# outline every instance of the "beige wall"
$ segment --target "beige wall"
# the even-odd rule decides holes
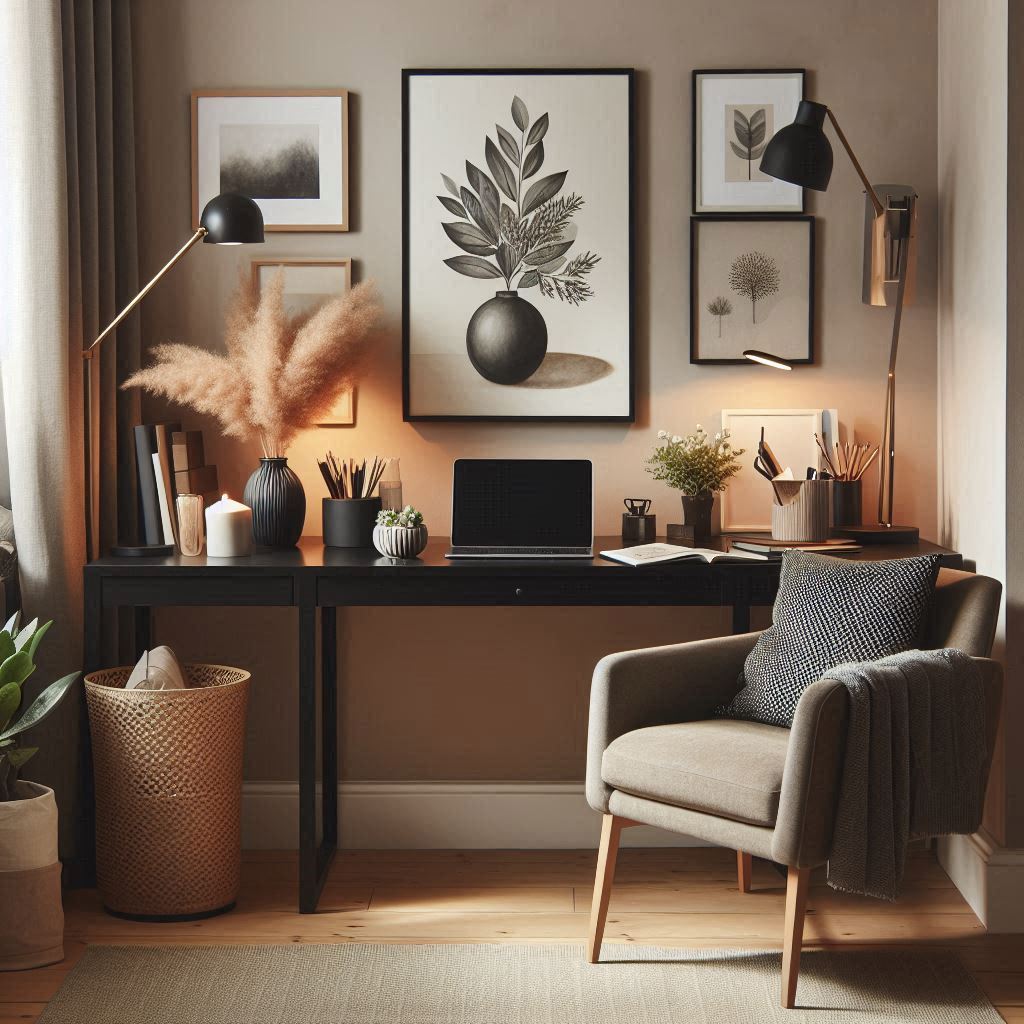
[[[642,461],[658,427],[679,431],[715,422],[723,406],[838,406],[845,426],[867,441],[877,437],[891,314],[860,304],[862,200],[854,170],[839,151],[830,192],[809,195],[808,211],[818,215],[818,365],[784,375],[754,367],[693,367],[688,362],[688,218],[690,211],[690,71],[696,67],[807,67],[809,95],[831,103],[874,180],[911,182],[921,193],[919,302],[906,316],[900,366],[899,519],[919,523],[925,536],[936,535],[935,429],[936,49],[934,0],[904,0],[899,9],[907,34],[892,31],[892,5],[884,0],[823,4],[818,0],[688,0],[497,2],[493,0],[343,4],[330,0],[183,0],[171,4],[145,0],[135,8],[138,156],[143,270],[159,265],[187,233],[189,217],[188,93],[195,87],[341,85],[352,90],[352,232],[338,235],[270,235],[259,256],[334,254],[354,257],[359,276],[377,279],[387,304],[390,329],[359,397],[359,425],[345,435],[313,433],[296,444],[291,460],[306,483],[312,513],[306,529],[315,534],[321,488],[312,456],[327,447],[400,454],[407,498],[422,508],[435,533],[447,532],[450,465],[455,456],[496,455],[590,456],[597,465],[598,530],[616,531],[623,495],[651,495],[662,524],[676,520],[677,498],[644,474]],[[404,66],[634,66],[638,69],[637,418],[636,425],[406,425],[400,410],[401,160],[399,71]],[[589,672],[601,652],[726,631],[729,618],[719,610],[425,610],[347,612],[342,631],[344,770],[348,778],[581,778]],[[159,616],[158,631],[190,657],[236,661],[257,670],[248,769],[250,778],[294,779],[294,650],[291,612],[186,612]],[[218,347],[225,302],[239,267],[255,253],[200,247],[145,304],[144,324],[151,343],[172,338]],[[225,487],[238,493],[256,460],[256,449],[218,440],[207,435]]]
[[[1006,581],[1007,555],[1007,228],[1007,0],[987,0],[969,5],[953,0],[939,3],[938,173],[940,206],[939,235],[939,492],[940,537],[944,543],[961,548],[976,561],[978,571]],[[1005,737],[1019,734],[1019,725],[1006,718],[990,788],[986,826],[999,842],[1007,841]],[[1005,624],[1000,624],[996,654],[1003,657],[1006,645]]]

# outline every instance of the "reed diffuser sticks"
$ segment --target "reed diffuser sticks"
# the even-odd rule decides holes
[[[873,447],[867,443],[860,444],[846,442],[841,445],[837,440],[834,445],[834,451],[831,452],[816,432],[815,440],[824,458],[828,470],[834,479],[840,481],[850,481],[859,480],[877,457],[879,450],[878,446]]]
[[[359,462],[352,458],[339,460],[328,450],[325,460],[318,459],[317,463],[332,498],[338,499],[367,498],[371,497],[388,465],[393,460],[389,457],[374,456],[368,469],[365,457]]]

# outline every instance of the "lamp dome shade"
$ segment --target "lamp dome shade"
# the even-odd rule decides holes
[[[793,123],[780,129],[768,143],[760,163],[761,171],[771,176],[800,186],[822,191],[827,190],[833,166],[832,148],[822,126],[828,109],[825,105],[802,99]]]
[[[204,243],[222,244],[262,243],[264,239],[264,220],[259,206],[250,198],[236,193],[223,193],[210,200],[203,210],[199,224],[208,231],[203,239]]]

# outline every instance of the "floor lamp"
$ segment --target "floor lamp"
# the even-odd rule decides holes
[[[131,301],[82,353],[85,364],[84,386],[85,397],[86,547],[89,561],[95,556],[93,540],[93,507],[92,442],[93,420],[92,397],[92,366],[94,354],[103,341],[197,242],[224,245],[264,242],[264,227],[263,216],[257,204],[251,198],[231,193],[225,193],[212,198],[203,209],[199,227],[185,243]],[[156,556],[173,554],[173,544],[119,544],[111,548],[114,555]]]
[[[844,529],[842,534],[869,543],[912,543],[918,541],[917,527],[893,525],[893,505],[895,458],[896,367],[903,307],[912,300],[916,273],[916,192],[907,185],[871,185],[830,107],[802,99],[793,123],[780,129],[767,144],[759,168],[769,176],[823,192],[828,187],[833,165],[832,148],[823,128],[827,116],[863,184],[866,195],[863,302],[881,307],[895,301],[881,439],[877,524]],[[750,351],[747,357],[764,363],[766,354]]]

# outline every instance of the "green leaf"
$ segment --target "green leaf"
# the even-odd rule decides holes
[[[20,631],[15,638],[15,647],[19,652],[27,644],[34,634],[38,626],[38,619],[34,618],[31,622]]]
[[[454,180],[442,172],[441,177],[446,188],[453,196],[458,197],[459,193],[459,189]]]
[[[454,243],[466,251],[478,255],[492,255],[496,249],[490,240],[479,228],[467,222],[444,222],[441,227]]]
[[[567,175],[567,170],[546,177],[539,180],[527,191],[522,208],[522,214],[525,216],[555,196],[561,189]]]
[[[524,289],[537,286],[539,283],[539,273],[535,270],[530,270],[523,274],[520,278],[517,284],[517,288]]]
[[[471,256],[457,256],[442,261],[455,271],[468,277],[482,279],[499,278],[503,276],[497,267],[485,260]]]
[[[6,728],[0,735],[0,741],[8,739],[25,731],[42,721],[58,704],[65,695],[70,687],[77,679],[80,673],[76,672],[64,677],[53,683],[40,693],[34,702],[16,723]]]
[[[487,174],[467,161],[466,166],[467,178],[472,189],[477,193],[486,211],[497,219],[501,202],[498,190]]]
[[[496,256],[496,260],[500,269],[506,278],[510,277],[515,267],[516,261],[515,256],[512,250],[505,242],[501,242],[498,246]]]
[[[17,632],[21,614],[20,609],[12,615],[4,626],[4,632],[6,632],[13,637],[13,635]]]
[[[542,142],[538,142],[528,153],[523,165],[522,174],[524,179],[531,177],[540,169],[544,159],[544,148]]]
[[[0,633],[0,664],[13,654],[15,653],[15,647],[12,635],[5,630]]]
[[[5,660],[0,666],[0,687],[10,682],[15,682],[20,686],[32,673],[35,667],[30,656],[27,651],[19,651]]]
[[[502,156],[488,135],[485,144],[485,158],[496,183],[509,199],[516,201],[518,188],[516,178],[506,160]]]
[[[540,142],[545,135],[549,125],[548,113],[545,113],[535,122],[527,137],[526,144],[531,145]]]
[[[566,253],[573,244],[574,240],[563,242],[553,243],[541,247],[528,254],[524,259],[527,264],[533,266],[541,266],[554,260]]]
[[[10,682],[0,688],[0,730],[6,728],[21,702],[21,689],[18,683]]]
[[[437,197],[447,210],[455,215],[468,220],[468,215],[462,204],[451,197],[438,195]]]
[[[43,638],[52,625],[54,620],[49,620],[42,626],[37,629],[30,642],[27,649],[31,659],[35,662],[38,649]]]
[[[498,229],[497,218],[492,219],[474,193],[464,187],[461,192],[462,202],[470,217],[476,224],[488,239],[492,245],[496,245],[498,241]]]
[[[39,747],[19,747],[7,752],[5,756],[13,768],[17,769],[24,765],[32,756],[38,752]]]
[[[512,135],[505,129],[499,125],[495,125],[498,138],[501,148],[508,158],[518,167],[520,160],[520,152],[518,144]]]
[[[524,102],[516,95],[512,101],[511,111],[513,119],[516,125],[520,130],[525,132],[529,124],[529,117],[527,108]]]

